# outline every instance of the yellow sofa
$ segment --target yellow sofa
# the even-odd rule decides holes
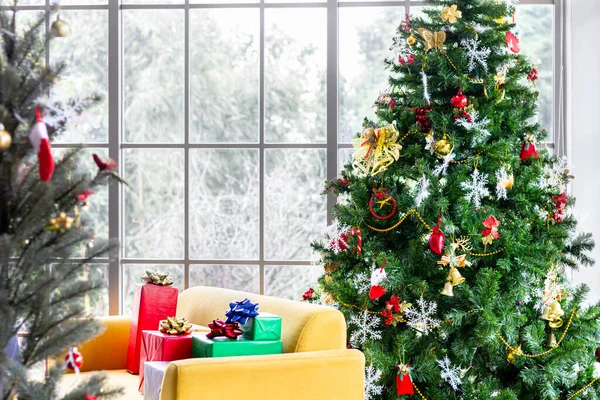
[[[364,395],[364,356],[359,350],[346,350],[346,326],[343,314],[332,308],[225,289],[206,287],[193,287],[181,293],[178,301],[177,316],[188,318],[192,323],[205,326],[214,319],[223,317],[232,300],[240,300],[247,297],[260,304],[260,311],[273,313],[282,316],[283,322],[282,330],[283,354],[278,355],[191,359],[171,362],[166,370],[161,389],[161,400],[176,400],[198,399],[225,400],[238,395],[247,400],[362,400]],[[123,386],[126,391],[122,399],[142,399],[138,391],[138,376],[129,374],[124,370],[129,328],[129,319],[125,317],[106,317],[101,319],[107,328],[104,333],[80,347],[85,360],[82,370],[83,377],[90,371],[108,370],[110,384]],[[68,384],[74,377],[67,376],[64,383]]]

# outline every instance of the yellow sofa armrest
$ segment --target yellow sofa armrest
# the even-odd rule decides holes
[[[81,369],[82,372],[88,371],[126,369],[126,360],[131,318],[124,316],[108,316],[96,318],[105,328],[104,332],[87,342],[79,346],[79,350],[85,359]]]
[[[191,400],[201,398],[216,400],[231,399],[232,393],[242,393],[243,400],[337,400],[362,400],[364,396],[364,371],[365,361],[363,353],[357,350],[337,350],[283,354],[264,356],[254,356],[192,359],[170,362],[163,379],[160,400]]]

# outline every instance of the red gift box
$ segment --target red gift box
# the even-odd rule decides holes
[[[176,311],[178,295],[178,289],[171,286],[162,286],[151,284],[142,284],[137,286],[136,284],[128,347],[126,367],[129,372],[135,374],[139,373],[140,367],[140,360],[141,338],[143,330],[156,330],[161,320],[171,317],[176,315]]]
[[[144,362],[149,361],[172,361],[191,358],[192,352],[192,333],[183,335],[173,335],[167,334],[154,330],[143,330],[142,335],[140,361],[139,369],[140,373],[140,378],[139,391],[143,393],[144,381]]]

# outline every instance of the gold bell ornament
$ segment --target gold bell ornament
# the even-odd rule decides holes
[[[70,33],[70,27],[68,23],[62,19],[60,13],[60,9],[58,9],[58,13],[57,18],[53,23],[51,27],[51,31],[58,37],[65,37],[69,35]]]
[[[453,297],[453,286],[451,282],[449,281],[447,281],[443,289],[440,293],[446,296]]]
[[[449,282],[454,286],[456,286],[462,283],[466,280],[460,273],[456,267],[452,267],[450,270],[448,278]]]
[[[0,151],[4,151],[7,150],[10,146],[12,142],[12,138],[9,132],[5,130],[4,124],[0,124]]]
[[[452,149],[452,145],[446,134],[444,134],[442,138],[438,141],[436,143],[436,151],[438,155],[442,157],[445,156],[450,153]]]
[[[552,330],[548,338],[547,346],[551,348],[555,347],[557,346],[557,342],[554,330]]]
[[[524,355],[523,354],[520,344],[519,346],[509,347],[509,349],[507,355],[507,360],[510,364],[514,364],[518,356]]]
[[[411,34],[407,39],[407,44],[412,47],[412,46],[416,45],[417,41],[417,39],[412,32]]]
[[[560,328],[563,324],[561,317],[564,316],[564,312],[561,307],[559,302],[555,299],[550,305],[546,305],[540,318],[549,321],[549,327],[554,328],[552,329]]]

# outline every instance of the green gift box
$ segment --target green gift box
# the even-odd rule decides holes
[[[242,356],[278,354],[282,353],[282,344],[281,340],[254,341],[242,338],[234,339],[229,339],[225,337],[218,337],[211,339],[207,338],[206,334],[194,333],[192,344],[192,358]]]
[[[243,336],[244,338],[256,341],[277,340],[281,340],[282,321],[281,317],[273,314],[261,312],[258,316],[249,319],[248,322],[240,327],[244,332]]]

